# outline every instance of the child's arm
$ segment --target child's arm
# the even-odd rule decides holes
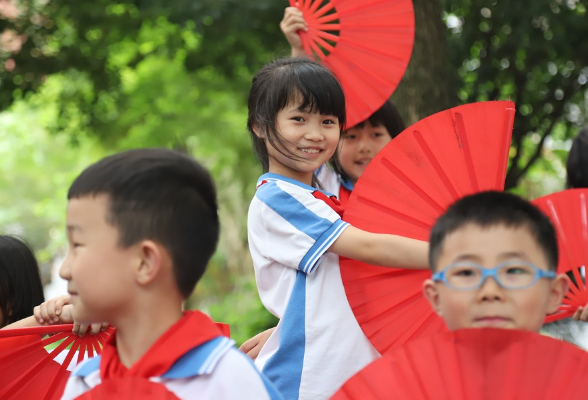
[[[331,246],[329,251],[345,257],[364,262],[368,264],[386,267],[390,267],[412,269],[428,269],[428,243],[423,241],[403,237],[395,235],[381,234],[376,234],[361,230],[352,226],[348,226]]]
[[[242,344],[238,349],[243,352],[253,360],[255,360],[259,354],[260,351],[276,328],[273,327],[256,335]]]
[[[280,24],[280,28],[291,46],[291,53],[292,57],[304,57],[306,56],[298,30],[308,31],[306,20],[305,22],[302,12],[297,7],[287,7],[285,10],[284,16]]]

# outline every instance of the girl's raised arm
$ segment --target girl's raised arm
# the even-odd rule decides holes
[[[429,246],[427,242],[394,235],[372,233],[358,229],[352,226],[348,226],[331,246],[329,251],[344,257],[353,259],[377,266],[411,269],[428,269],[428,250]]]

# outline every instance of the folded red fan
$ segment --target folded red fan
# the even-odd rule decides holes
[[[393,234],[427,241],[430,230],[435,221],[452,202],[466,195],[485,190],[503,190],[515,111],[513,102],[508,101],[474,103],[457,107],[430,116],[409,127],[393,140],[369,163],[353,190],[343,218],[357,228],[372,232]],[[381,353],[419,337],[430,335],[446,329],[443,321],[435,315],[422,295],[422,282],[430,276],[430,272],[377,267],[342,258],[340,262],[342,279],[349,303],[362,329],[375,348]]]
[[[331,400],[412,400],[417,399],[440,400],[518,400],[522,399],[545,400],[584,400],[588,391],[588,353],[568,343],[530,332],[489,328],[461,330],[443,333],[411,342],[373,362],[346,382],[340,390],[333,396]]]
[[[0,330],[0,399],[32,399],[47,400],[60,398],[71,369],[80,362],[95,355],[100,353],[103,345],[114,329],[112,327],[98,334],[81,337],[72,334],[73,325],[59,325],[55,326]]]
[[[541,197],[533,201],[545,214],[549,216],[557,232],[559,253],[558,273],[567,273],[570,277],[571,285],[558,312],[547,317],[545,322],[550,322],[572,316],[578,307],[588,305],[588,294],[585,281],[585,268],[588,263],[588,208],[587,204],[588,189],[571,189]]]
[[[351,127],[365,120],[389,98],[398,85],[406,69],[412,52],[414,37],[414,13],[411,0],[297,0],[290,0],[290,5],[299,7],[308,25],[308,32],[299,32],[307,54],[318,59],[335,73],[341,82],[346,96],[347,106],[347,126]]]

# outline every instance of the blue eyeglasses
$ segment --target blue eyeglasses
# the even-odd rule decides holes
[[[432,279],[437,282],[442,282],[447,286],[456,290],[474,290],[480,288],[484,283],[488,277],[493,277],[499,286],[506,289],[522,289],[527,288],[533,285],[541,278],[546,278],[551,279],[556,277],[556,271],[547,271],[540,269],[532,263],[521,261],[508,261],[491,268],[485,268],[481,265],[469,262],[462,262],[449,265],[442,270],[433,274]]]

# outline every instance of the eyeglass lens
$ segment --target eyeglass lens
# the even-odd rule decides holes
[[[497,272],[499,282],[503,287],[510,288],[520,288],[531,284],[535,278],[536,272],[531,266],[523,264],[519,265],[515,264],[511,264],[500,267]],[[446,279],[448,284],[456,288],[464,289],[475,288],[481,285],[483,277],[483,271],[479,266],[457,265],[446,270]]]

